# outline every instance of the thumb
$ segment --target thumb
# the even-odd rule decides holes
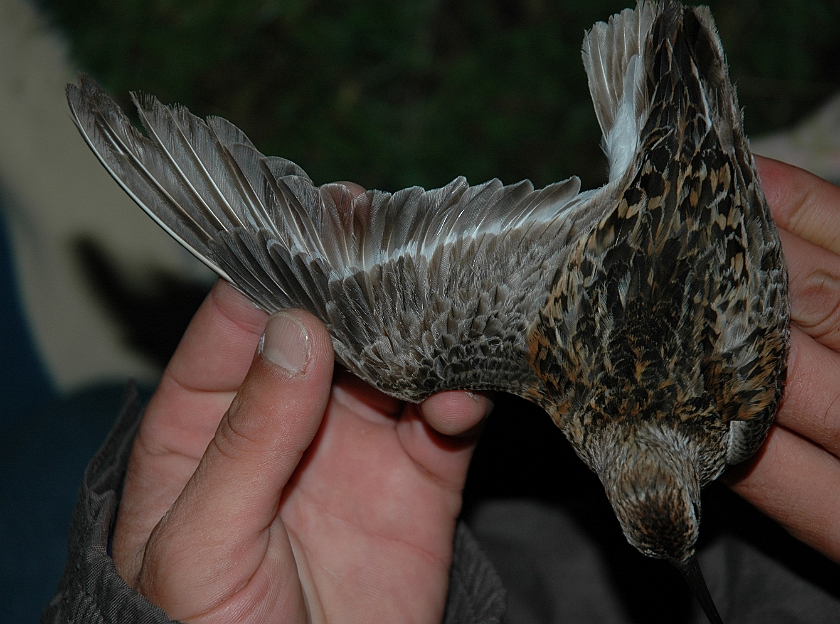
[[[320,427],[329,396],[333,364],[332,344],[324,326],[309,314],[299,311],[282,311],[270,317],[251,368],[190,481],[150,537],[139,581],[141,591],[176,620],[222,608],[235,592],[241,598],[271,549],[270,565],[277,565],[277,559],[294,563],[287,536],[276,521],[283,490]]]

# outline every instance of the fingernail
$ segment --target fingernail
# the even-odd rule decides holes
[[[304,371],[309,360],[311,352],[309,337],[305,327],[296,319],[285,312],[278,312],[270,317],[264,333],[260,343],[260,352],[265,359],[284,370],[291,376],[299,375]]]

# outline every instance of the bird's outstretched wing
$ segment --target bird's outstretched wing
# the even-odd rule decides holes
[[[211,268],[269,312],[291,307],[304,308],[319,317],[329,328],[339,360],[358,375],[387,392],[405,399],[419,400],[436,391],[456,387],[493,388],[517,392],[532,376],[524,354],[527,325],[547,296],[550,281],[574,237],[601,217],[594,192],[580,193],[577,177],[535,191],[529,181],[506,186],[497,180],[470,187],[462,177],[439,189],[408,188],[393,194],[373,190],[355,198],[341,183],[316,187],[300,167],[286,159],[263,156],[237,127],[217,116],[202,121],[180,106],[164,106],[152,97],[133,96],[147,137],[134,128],[116,104],[89,78],[81,76],[79,85],[68,85],[67,96],[77,128],[110,174],[160,226]]]

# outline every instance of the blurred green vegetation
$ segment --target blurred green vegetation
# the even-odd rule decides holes
[[[547,0],[415,0],[411,2],[372,0],[40,0],[53,22],[66,34],[74,60],[128,107],[128,90],[146,90],[166,102],[180,102],[201,116],[218,113],[240,126],[265,153],[287,157],[301,165],[318,184],[339,178],[391,191],[409,185],[438,186],[463,173],[474,184],[496,176],[508,183],[530,177],[538,187],[576,173],[588,188],[603,182],[606,166],[599,147],[600,135],[590,101],[579,51],[585,30],[632,3],[610,0],[554,2]],[[717,0],[711,3],[746,114],[747,132],[754,135],[793,123],[840,87],[840,3],[800,0]]]

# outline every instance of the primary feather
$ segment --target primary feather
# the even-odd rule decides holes
[[[116,105],[91,79],[82,76],[79,86],[68,86],[68,98],[78,129],[109,172],[145,211],[189,250],[268,312],[291,307],[301,307],[321,318],[332,334],[338,359],[361,378],[400,398],[417,401],[434,392],[456,387],[495,388],[522,394],[534,375],[527,363],[525,337],[528,323],[543,303],[539,297],[522,297],[523,292],[548,292],[549,283],[576,235],[601,218],[606,208],[594,193],[580,193],[576,177],[535,191],[529,181],[504,186],[497,179],[471,188],[462,177],[442,188],[428,191],[415,187],[392,194],[372,190],[355,199],[340,183],[318,187],[291,161],[262,156],[239,129],[223,119],[211,118],[204,122],[180,106],[166,107],[150,96],[133,97],[148,137],[136,131]]]

